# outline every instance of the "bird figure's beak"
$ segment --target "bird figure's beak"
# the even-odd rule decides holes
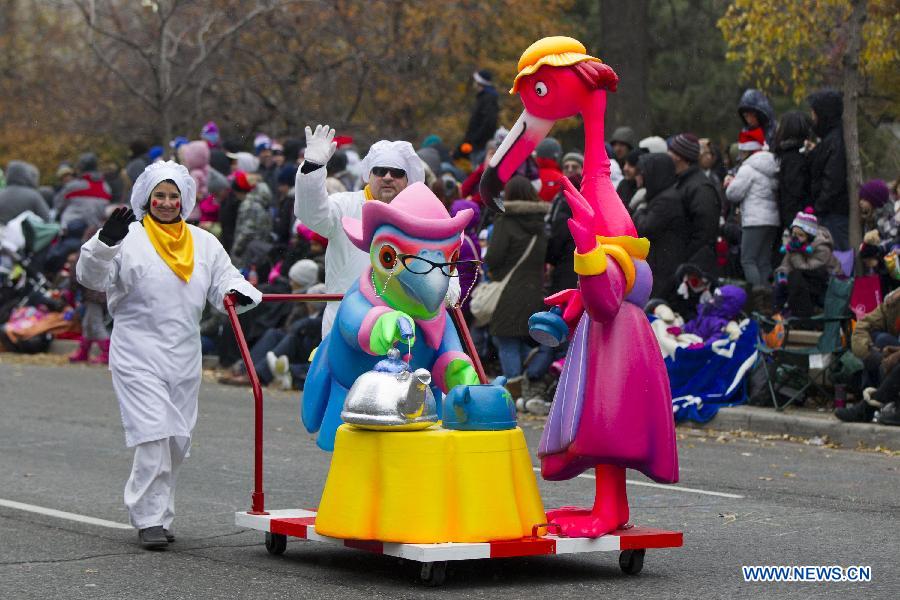
[[[411,273],[407,270],[403,270],[396,277],[403,289],[410,298],[425,307],[426,311],[430,314],[436,313],[443,304],[449,285],[449,278],[438,269],[434,269],[429,273],[424,275]]]
[[[482,200],[489,207],[499,212],[503,212],[503,203],[499,197],[506,183],[514,174],[517,168],[531,155],[538,143],[546,137],[555,122],[535,116],[524,110],[504,140],[491,159],[481,178],[479,189]]]

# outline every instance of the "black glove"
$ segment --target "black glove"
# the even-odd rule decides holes
[[[228,293],[233,296],[236,303],[241,306],[247,306],[253,304],[253,300],[247,296],[235,290],[230,290]]]
[[[123,206],[114,210],[101,229],[98,236],[101,241],[108,246],[113,246],[119,243],[128,233],[129,224],[134,221],[134,212],[129,208]]]

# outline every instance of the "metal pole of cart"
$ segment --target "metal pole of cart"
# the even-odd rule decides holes
[[[225,297],[223,303],[235,336],[236,341],[250,381],[254,398],[255,425],[254,462],[254,489],[251,495],[251,508],[248,514],[263,515],[268,514],[265,508],[263,485],[263,397],[261,385],[250,355],[250,350],[243,332],[236,310],[234,298],[230,295]],[[487,383],[485,372],[460,308],[455,307],[448,310],[467,353],[471,358],[481,383]],[[343,299],[342,294],[264,294],[261,302],[320,302],[339,301]]]

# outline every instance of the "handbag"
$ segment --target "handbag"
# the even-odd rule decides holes
[[[475,320],[475,326],[480,327],[486,325],[492,318],[503,291],[514,273],[530,254],[538,237],[536,234],[531,240],[526,250],[514,266],[501,281],[481,282],[472,292],[469,308]]]

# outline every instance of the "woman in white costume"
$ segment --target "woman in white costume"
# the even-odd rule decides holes
[[[130,200],[133,211],[123,207],[115,210],[100,231],[83,245],[76,269],[78,282],[91,289],[107,293],[109,311],[114,320],[109,365],[125,431],[126,445],[134,448],[134,463],[123,495],[132,525],[139,530],[139,540],[146,548],[160,548],[175,540],[170,526],[174,517],[174,489],[179,467],[189,453],[192,430],[196,422],[201,371],[200,318],[207,301],[222,312],[224,296],[234,292],[241,311],[248,310],[260,302],[263,295],[242,277],[217,239],[205,230],[184,223],[195,204],[195,183],[185,167],[172,161],[150,164],[135,182]]]

